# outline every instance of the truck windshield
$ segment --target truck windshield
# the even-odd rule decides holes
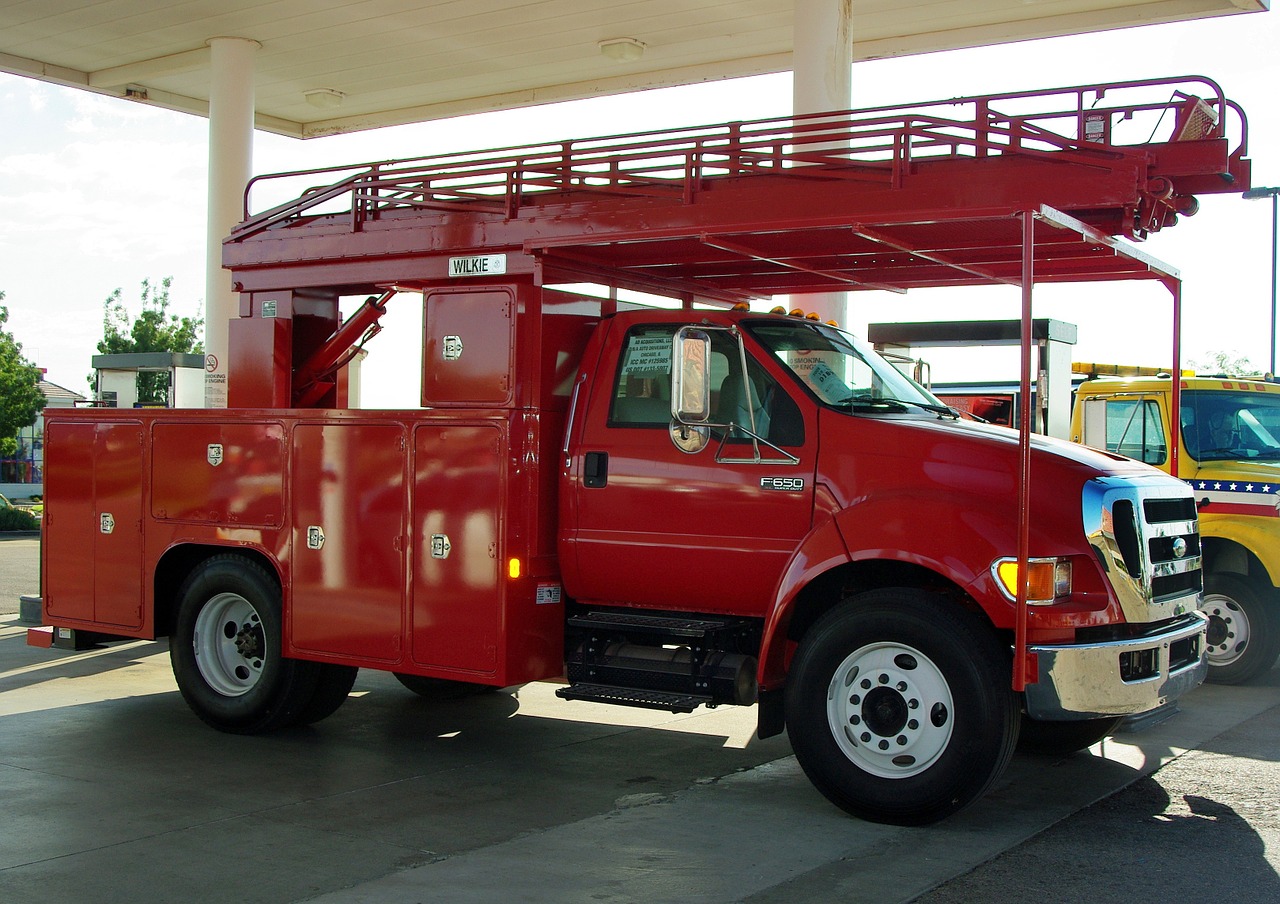
[[[868,345],[850,334],[827,325],[808,321],[780,322],[773,320],[768,322],[750,321],[744,324],[748,331],[786,367],[822,402],[836,408],[864,411],[901,411],[914,408],[955,416],[955,411],[891,365]]]
[[[1184,445],[1188,453],[1198,461],[1257,459],[1280,460],[1280,393],[1188,390],[1181,394],[1181,419]]]

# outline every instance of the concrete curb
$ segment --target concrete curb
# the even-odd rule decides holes
[[[20,596],[20,611],[18,623],[25,626],[39,626],[43,624],[42,611],[42,598],[38,596],[25,596]]]

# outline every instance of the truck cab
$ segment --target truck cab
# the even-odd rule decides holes
[[[1195,496],[1203,541],[1205,593],[1201,609],[1210,619],[1208,639],[1209,680],[1227,684],[1248,681],[1272,669],[1280,652],[1280,385],[1265,380],[1230,377],[1186,376],[1180,377],[1180,410],[1175,417],[1170,376],[1150,376],[1090,379],[1078,387],[1072,425],[1073,440],[1133,458],[1168,472],[1173,472],[1173,430],[1178,430],[1177,476],[1190,486]]]

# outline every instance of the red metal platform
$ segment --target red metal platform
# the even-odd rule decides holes
[[[1036,282],[1168,276],[1110,237],[1140,240],[1195,210],[1197,194],[1244,191],[1250,179],[1245,116],[1211,80],[1187,77],[1026,92],[556,143],[263,176],[250,183],[249,198],[292,196],[289,200],[246,218],[225,244],[224,259],[241,291],[345,284],[360,292],[393,285],[413,287],[445,279],[448,255],[508,251],[513,272],[534,271],[541,282],[597,281],[664,294],[728,302],[774,294],[859,289],[891,289],[1020,281],[1024,213],[1035,215],[1033,260]]]

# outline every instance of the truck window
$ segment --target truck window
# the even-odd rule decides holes
[[[781,365],[792,371],[803,386],[825,405],[846,410],[881,401],[904,402],[909,405],[942,407],[940,400],[895,368],[864,343],[849,334],[825,325],[801,320],[779,322],[775,319],[767,322],[749,322],[746,329],[775,356]]]
[[[671,422],[671,380],[672,346],[675,326],[638,326],[629,331],[621,358],[610,409],[609,425],[617,427],[665,427]]]
[[[765,440],[780,446],[798,446],[804,443],[803,419],[797,404],[751,355],[747,357],[750,388],[750,403],[746,403],[737,344],[728,332],[717,330],[711,332],[710,382],[712,419],[714,423],[749,427],[754,419],[755,433]],[[672,342],[677,325],[636,326],[628,333],[620,362],[610,409],[609,427],[667,427],[671,421],[671,386]],[[726,441],[731,443],[750,442],[752,438],[741,430],[730,430]],[[712,431],[717,438],[724,438],[725,430]]]
[[[1154,399],[1106,399],[1106,433],[1105,448],[1109,451],[1152,465],[1164,464],[1168,455],[1159,404]]]
[[[1270,393],[1205,390],[1185,390],[1182,395],[1182,427],[1185,447],[1190,455],[1198,461],[1231,460],[1262,458],[1273,460],[1280,458],[1280,395]]]

